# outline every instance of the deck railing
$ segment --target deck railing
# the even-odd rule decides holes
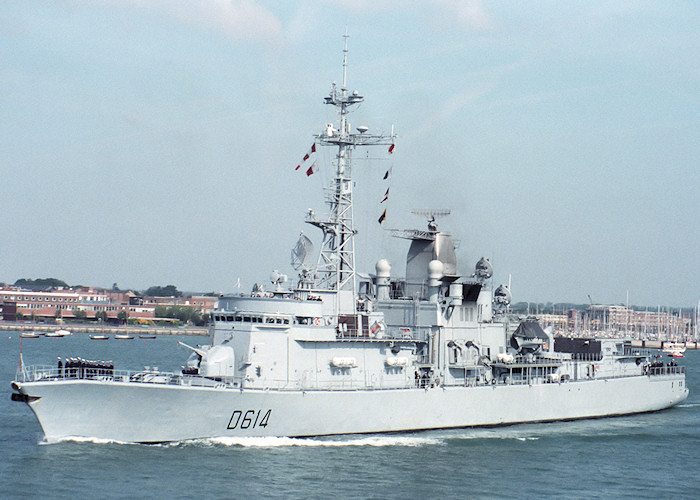
[[[229,388],[240,388],[244,385],[241,377],[206,377],[199,375],[189,375],[148,369],[140,370],[121,370],[85,367],[79,369],[44,365],[31,365],[18,370],[15,380],[19,382],[86,380],[98,382],[108,382],[146,384],[160,384],[165,385],[224,389]],[[437,379],[400,380],[386,381],[374,380],[370,382],[351,378],[338,380],[267,380],[264,388],[275,390],[376,390],[418,387],[438,387],[445,384]],[[498,377],[488,381],[482,373],[477,373],[449,386],[517,385],[567,382],[576,380],[565,375],[555,376],[555,372],[532,374],[528,372],[519,376],[503,371]],[[649,376],[678,375],[687,373],[685,366],[668,365],[664,366],[648,366],[643,373]],[[622,374],[607,375],[601,379],[617,378],[641,375]]]
[[[572,357],[571,359],[577,361],[589,361],[593,362],[596,361],[600,361],[603,359],[603,355],[600,351],[596,353],[571,353]]]
[[[143,383],[183,386],[206,387],[240,387],[241,377],[206,377],[198,375],[186,375],[169,372],[161,372],[156,369],[132,370],[116,370],[112,368],[80,367],[59,367],[47,365],[32,365],[23,367],[17,371],[16,381],[22,382],[77,380],[91,380],[105,382]]]
[[[336,338],[340,340],[347,340],[360,341],[364,340],[375,341],[389,341],[393,340],[402,341],[419,341],[427,339],[427,333],[422,329],[414,329],[388,328],[384,330],[360,329],[352,327],[345,327],[336,331]]]
[[[667,365],[665,366],[649,366],[647,369],[647,374],[652,376],[661,375],[686,374],[686,367],[677,365]]]

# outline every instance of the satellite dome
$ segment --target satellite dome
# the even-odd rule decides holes
[[[437,260],[433,260],[428,263],[428,274],[430,279],[439,279],[443,277],[444,265],[441,261]]]
[[[355,128],[361,133],[364,133],[368,131],[369,128],[366,126],[359,126]]]
[[[380,259],[375,266],[376,273],[378,277],[386,277],[390,276],[391,266],[387,259]]]

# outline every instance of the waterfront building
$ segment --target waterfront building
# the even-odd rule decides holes
[[[59,318],[71,320],[76,318],[95,319],[100,318],[116,322],[126,314],[128,318],[149,321],[156,318],[155,307],[183,306],[201,310],[203,314],[207,314],[216,308],[218,298],[206,296],[178,297],[143,297],[131,291],[98,290],[91,287],[69,288],[60,288],[43,291],[35,291],[13,287],[2,287],[0,291],[0,299],[4,320],[14,320],[18,315],[38,319]]]
[[[642,311],[619,305],[612,305],[592,304],[585,310],[570,310],[568,316],[568,330],[570,334],[595,337],[622,338],[629,338],[643,340],[679,340],[693,338],[694,326],[693,318],[658,308],[654,311]]]
[[[551,327],[554,334],[557,335],[567,335],[569,330],[568,326],[569,324],[569,317],[565,314],[538,314],[536,316],[542,328]]]

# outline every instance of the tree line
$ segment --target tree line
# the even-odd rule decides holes
[[[15,281],[13,285],[22,288],[34,291],[43,291],[54,288],[75,288],[83,286],[81,285],[68,285],[65,281],[55,278],[45,278],[31,279],[23,278]],[[183,297],[183,292],[179,291],[175,285],[170,284],[165,286],[152,286],[141,292],[143,296],[156,297]],[[112,286],[111,291],[120,291],[116,281]],[[0,285],[7,285],[4,283],[0,283]]]

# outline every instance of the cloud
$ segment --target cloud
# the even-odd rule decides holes
[[[454,94],[444,101],[439,109],[430,115],[415,129],[404,135],[409,140],[414,137],[419,137],[441,127],[442,124],[466,106],[492,91],[490,86],[484,86],[481,88],[473,89],[460,93]]]
[[[436,14],[438,14],[442,22],[446,21],[461,28],[480,31],[490,31],[494,26],[494,21],[480,0],[435,0],[437,10]]]
[[[384,4],[388,2],[363,0],[331,0],[329,3],[351,12],[360,13],[365,13],[370,12],[378,8],[383,10],[388,7]]]
[[[252,0],[129,0],[131,4],[143,9],[169,16],[186,23],[220,32],[231,38],[238,40],[265,41],[278,41],[282,35],[282,23],[272,12]],[[123,4],[123,2],[115,2],[108,0],[107,3]]]
[[[493,19],[488,13],[482,0],[327,0],[325,4],[333,5],[345,11],[357,14],[373,14],[385,12],[401,13],[426,11],[437,29],[443,28],[448,24],[459,28],[483,31],[490,30],[494,25]]]
[[[491,93],[498,85],[503,77],[524,65],[528,57],[524,57],[513,62],[479,71],[470,72],[468,80],[470,83],[467,90],[453,93],[448,97],[436,111],[426,117],[421,124],[405,137],[412,137],[424,135],[442,127],[446,121],[466,107],[482,97]]]

